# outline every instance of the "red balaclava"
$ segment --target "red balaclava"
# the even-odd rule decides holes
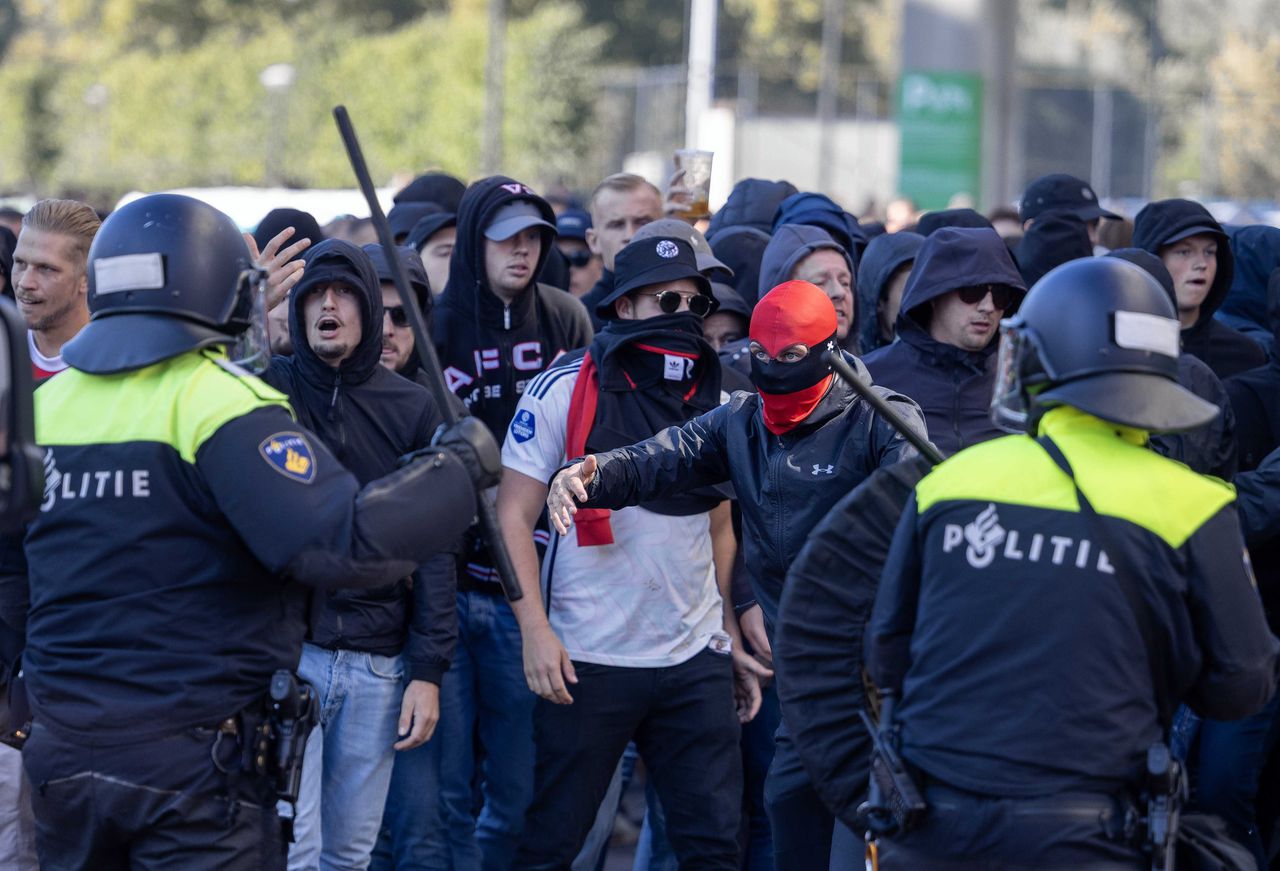
[[[773,434],[782,434],[796,427],[811,413],[828,389],[834,376],[830,365],[823,358],[824,351],[836,349],[837,318],[832,302],[820,288],[806,281],[788,281],[773,288],[754,307],[748,336],[775,359],[765,364],[752,355],[751,378],[762,398],[764,423]],[[811,349],[802,360],[787,364],[776,359],[785,349],[799,343]]]

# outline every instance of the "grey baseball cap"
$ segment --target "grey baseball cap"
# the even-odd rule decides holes
[[[703,234],[687,222],[676,218],[663,218],[644,225],[632,236],[632,241],[660,237],[681,239],[687,241],[694,250],[698,270],[704,274],[715,271],[721,274],[712,274],[707,277],[728,279],[733,277],[734,273],[729,267],[716,257]]]
[[[524,229],[536,226],[546,228],[555,234],[556,226],[543,219],[543,214],[533,202],[526,200],[516,200],[505,205],[498,209],[484,231],[485,237],[493,241],[505,241]]]

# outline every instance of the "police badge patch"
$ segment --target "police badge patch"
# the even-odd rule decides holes
[[[287,478],[306,484],[311,483],[315,477],[315,457],[310,445],[302,434],[294,432],[282,432],[270,436],[260,444],[259,451],[270,467]]]

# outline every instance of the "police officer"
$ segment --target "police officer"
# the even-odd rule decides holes
[[[404,576],[464,530],[475,512],[475,492],[469,472],[480,460],[464,446],[434,450],[362,489],[316,438],[295,423],[286,399],[230,360],[226,345],[264,343],[258,273],[236,225],[218,210],[188,197],[154,194],[119,209],[103,225],[89,253],[90,324],[63,351],[71,368],[43,388],[36,399],[36,439],[45,449],[45,499],[24,543],[31,594],[24,665],[36,723],[23,757],[34,790],[40,862],[46,868],[283,868],[283,847],[271,781],[258,768],[248,737],[262,720],[263,700],[274,671],[293,667],[300,655],[305,591],[294,579],[322,587],[384,585]]]
[[[894,719],[904,760],[917,770],[929,808],[919,826],[893,838],[882,854],[884,868],[1130,868],[1142,865],[1141,838],[1124,815],[1140,785],[1148,748],[1159,742],[1173,706],[1183,700],[1205,716],[1234,719],[1259,710],[1274,690],[1276,654],[1244,554],[1232,488],[1145,449],[1148,432],[1188,430],[1209,421],[1218,410],[1177,385],[1178,321],[1168,297],[1148,274],[1125,261],[1077,260],[1052,271],[1031,290],[1017,316],[1004,322],[995,411],[1004,420],[1025,422],[1026,432],[967,448],[939,466],[918,483],[897,527],[868,630],[868,667],[878,687],[901,694]]]

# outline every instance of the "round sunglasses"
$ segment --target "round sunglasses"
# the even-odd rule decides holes
[[[672,289],[655,293],[638,294],[642,296],[651,296],[656,298],[659,307],[665,314],[672,314],[678,312],[683,301],[687,303],[689,311],[699,317],[705,317],[710,311],[713,299],[700,293],[688,297]]]

